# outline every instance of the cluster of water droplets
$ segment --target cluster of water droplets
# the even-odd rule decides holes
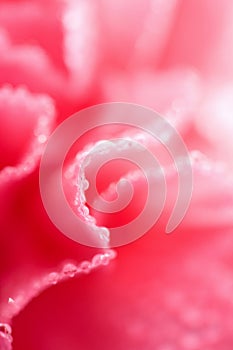
[[[94,217],[90,215],[90,212],[87,203],[86,192],[89,188],[89,182],[86,176],[86,169],[93,161],[94,163],[97,156],[103,156],[118,152],[120,154],[121,151],[127,150],[131,150],[134,152],[137,145],[135,138],[138,142],[145,138],[142,133],[137,133],[134,138],[128,136],[121,139],[113,140],[103,140],[99,141],[94,144],[90,144],[84,148],[85,149],[76,155],[75,163],[70,166],[65,173],[65,177],[71,181],[76,188],[76,193],[74,203],[77,213],[91,228],[94,234],[97,234],[100,239],[108,244],[110,241],[110,230],[103,226],[98,226]],[[110,184],[107,190],[115,188],[119,185],[122,180],[126,179],[130,181],[139,176],[139,174],[129,172],[126,177],[120,178],[118,182]],[[140,152],[140,147],[136,151]],[[96,181],[96,178],[90,180]]]
[[[57,285],[59,283],[78,276],[84,274],[88,274],[98,267],[105,266],[109,264],[116,256],[116,252],[111,249],[107,249],[102,252],[94,255],[91,260],[85,260],[79,263],[69,262],[64,263],[62,267],[59,270],[50,272],[28,284],[27,288],[19,291],[15,297],[8,297],[8,306],[5,311],[4,314],[7,319],[10,319],[15,316],[25,307],[28,302],[34,298],[39,295],[45,290],[53,285]],[[0,333],[2,332],[10,338],[10,329],[8,325],[4,326],[4,324],[0,324]]]
[[[14,90],[10,86],[6,86],[1,93],[5,92],[4,93],[9,100],[13,99],[17,101],[18,100],[25,103],[25,105],[29,105],[31,110],[35,109],[40,111],[35,125],[26,152],[22,157],[22,161],[14,166],[6,166],[0,173],[0,183],[3,182],[8,181],[12,178],[18,178],[23,176],[31,172],[35,167],[38,162],[43,151],[52,129],[53,124],[55,115],[55,109],[52,101],[49,97],[41,95],[37,95],[32,97],[29,93],[24,87],[20,87]]]
[[[89,182],[86,177],[85,173],[85,169],[91,162],[93,155],[90,154],[95,150],[96,145],[90,145],[85,148],[82,152],[78,153],[75,160],[75,164],[72,164],[67,170],[65,174],[66,179],[73,182],[73,184],[75,187],[75,197],[73,202],[76,209],[77,214],[85,221],[87,225],[89,225],[94,234],[97,234],[100,239],[105,243],[107,248],[110,238],[110,234],[109,230],[105,227],[98,226],[94,217],[90,215],[89,209],[86,204],[87,202],[85,193],[89,187]]]
[[[82,261],[80,264],[70,263],[72,262],[66,263],[64,264],[60,272],[52,272],[47,276],[45,278],[45,284],[49,285],[53,284],[57,284],[58,282],[63,281],[69,278],[72,278],[78,275],[82,274],[86,274],[90,273],[94,269],[100,266],[105,266],[109,264],[111,260],[115,259],[116,255],[116,251],[109,249],[108,249],[102,253],[99,253],[93,256],[93,257],[90,261],[86,260]]]

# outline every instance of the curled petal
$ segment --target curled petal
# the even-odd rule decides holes
[[[45,95],[34,95],[30,93],[22,87],[16,89],[6,86],[0,89],[0,117],[1,125],[0,136],[1,152],[0,177],[0,183],[8,180],[14,177],[21,177],[33,171],[36,166],[43,151],[45,143],[51,132],[55,117],[55,108],[52,99]]]
[[[233,306],[231,301],[232,289],[232,222],[228,221],[227,226],[221,229],[223,223],[221,214],[229,204],[232,208],[233,196],[229,194],[230,200],[212,203],[215,208],[211,215],[216,217],[215,224],[219,225],[217,230],[213,228],[207,213],[205,225],[194,231],[187,229],[187,222],[171,235],[167,236],[161,233],[161,225],[157,226],[141,239],[133,244],[119,248],[118,259],[107,269],[96,271],[87,278],[73,280],[50,289],[32,302],[25,310],[14,319],[14,332],[16,349],[24,344],[36,350],[45,347],[49,341],[59,350],[69,343],[70,348],[80,346],[85,349],[105,347],[118,350],[127,348],[137,350],[144,348],[148,350],[159,349],[217,349],[222,346],[229,347],[232,343],[231,331]],[[231,188],[213,163],[211,172],[215,172],[209,189],[210,176],[203,174],[210,162],[204,163],[196,160],[194,167],[195,179],[197,186],[194,190],[195,198],[205,197],[207,202],[210,191],[214,192],[211,200],[219,198],[219,190],[227,198]],[[25,327],[30,331],[26,341],[22,334]],[[62,331],[62,339],[57,340],[57,333]],[[222,188],[218,189],[220,181],[226,183]],[[194,206],[201,203],[194,199]],[[88,335],[93,332],[94,338]],[[32,314],[37,316],[31,319]]]
[[[65,75],[57,70],[53,65],[47,53],[40,47],[36,45],[30,45],[26,43],[18,44],[14,45],[10,39],[9,35],[6,31],[2,30],[0,32],[0,67],[1,73],[0,80],[0,84],[4,84],[8,83],[15,86],[20,85],[25,85],[35,92],[45,92],[55,96],[60,95],[65,83]]]
[[[221,2],[217,0],[212,1],[208,0],[204,2],[200,0],[182,1],[181,1],[174,24],[173,29],[167,43],[167,48],[163,57],[162,62],[163,67],[186,64],[196,67],[208,80],[213,78],[220,81],[232,79],[233,74],[232,67],[233,48],[232,41],[233,26],[232,21],[233,5],[231,0],[225,0]]]
[[[63,38],[62,25],[60,19],[62,11],[62,2],[54,1],[46,1],[46,5],[41,1],[4,1],[0,3],[0,22],[2,27],[8,32],[13,44],[22,45],[36,45],[42,47],[46,52],[53,63],[60,69],[64,69],[64,64],[62,60],[62,46]]]

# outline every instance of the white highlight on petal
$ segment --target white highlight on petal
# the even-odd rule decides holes
[[[8,299],[8,303],[14,303],[15,301],[13,298],[9,297]]]

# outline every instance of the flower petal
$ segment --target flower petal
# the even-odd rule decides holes
[[[34,95],[28,92],[25,88],[21,87],[16,89],[7,86],[0,89],[0,120],[1,124],[0,137],[1,153],[0,176],[0,183],[5,181],[13,177],[20,177],[25,175],[32,171],[38,163],[40,157],[43,151],[45,143],[51,131],[55,115],[55,110],[53,101],[47,95]]]
[[[161,226],[154,229],[138,241],[118,249],[118,258],[108,268],[94,272],[87,278],[77,279],[57,286],[48,290],[35,300],[20,314],[14,320],[14,342],[16,350],[24,346],[35,349],[50,348],[63,349],[68,343],[70,348],[80,347],[86,350],[94,348],[129,349],[144,349],[148,350],[159,349],[185,350],[190,349],[197,350],[201,348],[209,349],[228,348],[233,344],[232,331],[232,319],[233,305],[231,301],[233,272],[232,267],[232,252],[233,242],[231,233],[233,224],[231,220],[228,224],[228,229],[213,228],[211,223],[201,227],[197,230],[187,230],[187,226],[182,224],[176,232],[168,236],[161,233]],[[207,197],[209,192],[215,191],[216,198],[215,207],[216,223],[222,224],[221,212],[217,217],[218,212],[228,205],[226,201],[217,202],[224,190],[218,190],[219,182],[225,182],[225,178],[220,175],[212,178],[213,186],[209,187],[210,177],[203,174],[202,165],[198,161],[194,169],[200,179],[195,178],[198,183],[203,181]],[[232,189],[225,183],[224,196]],[[200,195],[195,193],[204,189],[196,187],[194,197]],[[29,336],[23,335],[26,328]],[[233,199],[231,193],[231,204],[232,209]],[[32,313],[35,317],[31,318]]]

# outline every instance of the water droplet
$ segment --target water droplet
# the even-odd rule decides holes
[[[58,280],[59,282],[59,274],[55,272],[53,272],[49,274],[47,280],[49,284],[55,284],[53,285],[57,284]]]
[[[83,180],[82,185],[84,191],[85,191],[89,188],[89,184],[88,180]]]
[[[102,265],[102,254],[97,254],[93,257],[92,261],[92,265],[93,267],[97,267],[101,265]]]
[[[91,161],[91,157],[90,156],[86,156],[83,161],[83,166],[84,168],[88,166],[89,165]]]
[[[108,255],[107,254],[103,254],[101,261],[102,259],[102,265],[106,265],[105,266],[109,264],[110,259]]]
[[[66,264],[63,268],[62,273],[66,276],[71,277],[71,278],[75,276],[77,272],[77,266],[73,265],[75,264],[70,263],[68,264]]]
[[[100,239],[104,240],[108,242],[109,241],[110,233],[108,229],[104,227],[98,227],[98,230],[97,228],[99,235]]]
[[[73,203],[74,203],[75,207],[76,206],[80,204],[78,200],[76,198]]]
[[[92,268],[92,264],[88,261],[84,261],[80,264],[80,268],[83,273],[88,273],[90,272]]]
[[[80,207],[78,208],[78,212],[83,216],[84,216],[84,217],[89,215],[89,209],[85,206]]]
[[[45,143],[47,141],[47,137],[43,134],[42,134],[38,136],[38,139],[39,143]]]
[[[108,256],[110,260],[115,259],[117,255],[117,252],[116,251],[112,249],[108,249],[104,254]]]
[[[83,192],[80,192],[79,196],[80,194],[80,200],[81,202],[85,202],[86,200],[86,198]],[[79,191],[81,191],[83,190],[79,188]]]
[[[113,250],[108,250],[103,254],[97,254],[93,257],[92,261],[92,265],[93,267],[97,267],[103,265],[108,265],[110,261],[116,257],[116,252]]]

